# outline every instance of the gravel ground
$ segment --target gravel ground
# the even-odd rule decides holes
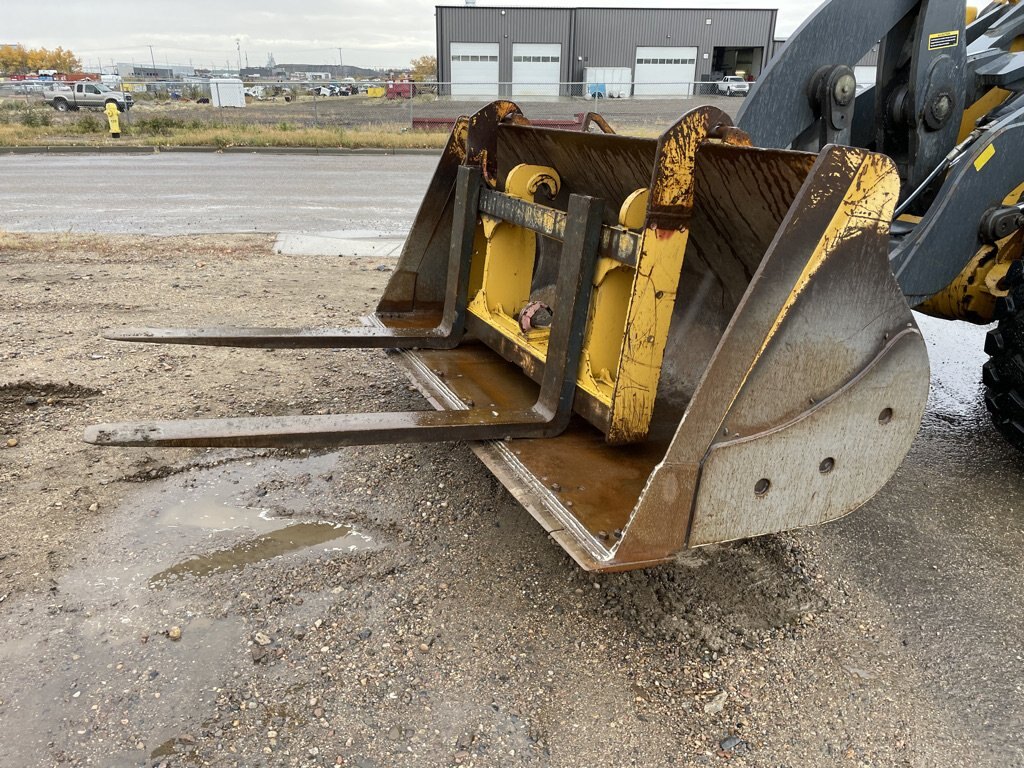
[[[1024,765],[1018,731],[991,719],[976,727],[954,703],[962,693],[935,685],[944,663],[920,649],[902,608],[863,583],[857,546],[834,544],[858,529],[856,522],[703,550],[654,570],[596,577],[580,571],[461,444],[373,447],[312,454],[301,452],[98,449],[79,442],[86,424],[127,419],[423,408],[421,399],[379,352],[256,351],[114,344],[97,335],[108,324],[349,324],[374,305],[392,264],[342,258],[293,258],[273,254],[271,236],[108,237],[67,235],[0,235],[5,294],[0,313],[0,765],[23,766],[590,766],[897,766]],[[975,685],[998,692],[1012,721],[1020,645],[1007,648],[999,675]]]

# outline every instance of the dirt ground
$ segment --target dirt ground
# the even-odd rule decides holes
[[[667,567],[610,576],[585,575],[461,444],[360,448],[321,453],[218,450],[99,449],[80,442],[84,426],[101,421],[423,408],[422,400],[379,351],[263,351],[119,344],[101,339],[101,328],[120,325],[345,325],[370,309],[388,277],[390,262],[276,255],[269,236],[123,237],[0,234],[0,657],[0,766],[552,766],[903,766],[1020,765],[1019,731],[999,759],[962,737],[959,715],[925,679],[926,656],[910,652],[893,606],[853,584],[847,564],[812,530],[696,552]]]

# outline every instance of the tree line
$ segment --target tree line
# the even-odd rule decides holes
[[[81,62],[73,52],[59,47],[54,49],[38,48],[26,48],[22,45],[0,45],[0,76],[4,76],[28,74],[49,69],[64,73],[76,72],[82,69]]]

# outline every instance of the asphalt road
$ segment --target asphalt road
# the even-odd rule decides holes
[[[979,765],[1024,765],[1024,650],[1021,552],[1024,548],[1024,462],[994,431],[982,406],[980,372],[984,360],[982,328],[921,318],[932,363],[932,392],[924,423],[908,458],[893,480],[864,508],[839,523],[821,527],[816,535],[822,548],[840,564],[849,589],[869,593],[889,617],[887,640],[898,639],[908,665],[914,665],[917,684],[943,705],[952,731],[941,736],[977,755]],[[0,228],[15,231],[66,231],[161,233],[356,229],[397,231],[409,226],[435,160],[431,157],[405,156],[361,158],[167,154],[148,156],[0,156]]]
[[[0,155],[0,229],[16,232],[81,232],[167,235],[171,234],[357,230],[365,232],[394,233],[408,230],[438,158],[432,155],[340,156],[194,153],[143,154],[139,155]]]

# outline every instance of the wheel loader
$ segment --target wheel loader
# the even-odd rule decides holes
[[[106,337],[124,341],[271,348],[380,348],[404,368],[433,408],[419,411],[111,424],[89,427],[85,440],[104,446],[322,447],[464,440],[516,498],[584,569],[623,571],[668,562],[684,549],[823,523],[850,513],[873,496],[902,463],[919,427],[929,388],[929,359],[912,311],[997,327],[987,337],[986,401],[999,430],[1017,447],[1024,445],[1024,204],[1024,3],[995,2],[978,13],[953,0],[833,0],[822,5],[796,32],[750,92],[735,121],[709,105],[689,111],[657,139],[619,136],[603,119],[579,133],[534,126],[514,102],[499,100],[456,122],[397,264],[375,311],[358,328],[160,328],[115,330]],[[858,85],[852,65],[879,44],[877,82]]]

